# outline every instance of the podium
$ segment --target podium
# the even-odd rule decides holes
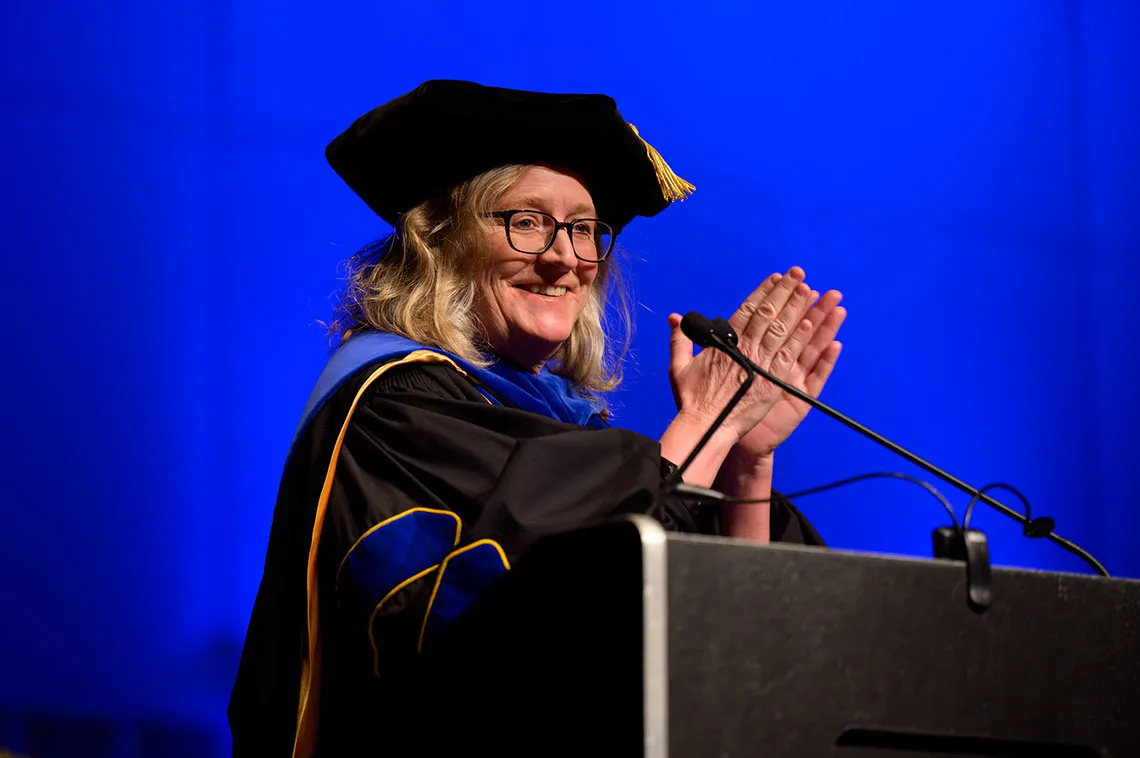
[[[1140,758],[1140,582],[1028,570],[994,569],[992,607],[980,614],[967,606],[964,563],[908,559],[666,533],[651,518],[634,518],[545,539],[425,650],[393,696],[390,711],[412,744],[392,755],[599,756],[662,758],[828,757],[1031,756],[1042,758]]]

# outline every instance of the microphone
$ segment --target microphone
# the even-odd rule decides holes
[[[696,312],[689,312],[683,317],[680,325],[683,333],[695,344],[703,348],[710,347],[720,334],[719,330],[711,321],[701,314]]]
[[[737,346],[738,340],[736,333],[728,322],[719,318],[710,321],[699,313],[688,313],[682,321],[682,330],[688,320],[694,333],[685,332],[695,343],[705,347],[698,339],[705,341],[707,345],[723,352],[734,361],[750,370],[748,387],[756,374],[827,415],[971,496],[976,501],[980,501],[1020,523],[1026,536],[1044,537],[1085,561],[1101,576],[1110,576],[1106,569],[1088,552],[1052,531],[1052,520],[1047,517],[1032,519],[1019,513],[979,490],[835,409],[771,374],[748,359]],[[740,399],[735,395],[733,399],[701,442],[707,440]]]

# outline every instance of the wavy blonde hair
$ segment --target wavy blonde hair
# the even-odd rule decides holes
[[[331,327],[336,345],[351,332],[366,329],[387,331],[448,352],[482,367],[492,362],[482,344],[480,326],[473,311],[481,279],[492,270],[485,237],[485,215],[531,166],[513,164],[488,171],[404,212],[392,234],[364,248],[346,262],[346,283]],[[618,386],[621,380],[621,365],[632,337],[631,299],[618,264],[618,249],[600,264],[590,295],[569,336],[551,358],[550,370],[571,380],[576,388],[595,397]]]

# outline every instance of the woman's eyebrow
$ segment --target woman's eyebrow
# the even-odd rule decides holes
[[[513,199],[507,204],[514,208],[523,209],[533,209],[549,212],[549,206],[545,200],[536,196],[527,196]],[[596,212],[592,204],[584,203],[578,203],[570,208],[569,215],[572,216],[584,214],[592,217]]]

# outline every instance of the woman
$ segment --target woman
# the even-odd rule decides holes
[[[393,693],[421,650],[540,536],[626,513],[652,513],[670,529],[713,532],[749,539],[821,543],[809,524],[771,490],[773,453],[809,410],[764,382],[758,382],[684,474],[688,482],[772,503],[726,508],[715,526],[664,490],[665,478],[689,453],[740,383],[739,370],[714,350],[695,355],[673,314],[671,378],[679,411],[659,442],[608,425],[604,394],[618,383],[618,353],[601,326],[606,302],[617,281],[612,241],[636,215],[652,216],[691,191],[622,118],[611,98],[521,92],[436,80],[368,113],[330,144],[326,156],[345,182],[396,230],[391,237],[357,257],[337,326],[343,341],[316,385],[286,462],[260,588],[229,710],[236,755],[338,755],[368,739],[380,704]],[[840,352],[834,337],[845,315],[835,291],[819,296],[797,268],[766,278],[730,319],[749,357],[814,395],[821,390]]]

